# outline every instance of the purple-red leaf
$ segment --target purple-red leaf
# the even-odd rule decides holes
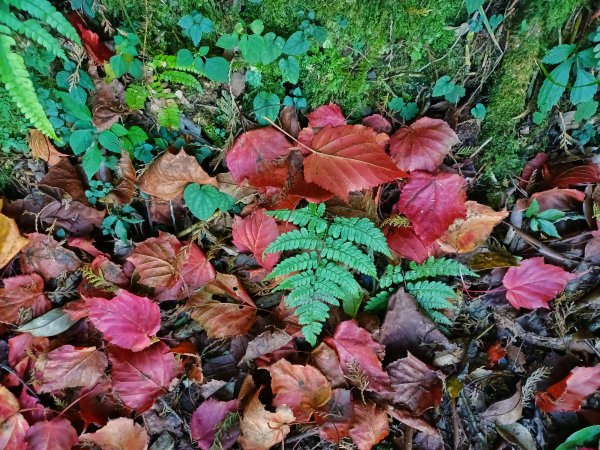
[[[201,450],[209,450],[213,445],[219,424],[231,413],[237,411],[237,400],[233,400],[225,402],[216,400],[211,398],[200,405],[194,412],[190,422],[191,434],[192,438]],[[221,435],[218,444],[219,448],[227,449],[234,444],[238,436],[239,429],[237,426],[232,429],[227,430],[225,435]]]
[[[11,324],[16,324],[20,318],[23,319],[22,313],[30,311],[32,317],[37,317],[50,309],[51,304],[44,294],[44,283],[41,277],[35,273],[34,274],[17,276],[3,279],[4,288],[0,288],[0,323]]]
[[[266,215],[264,209],[260,209],[243,218],[235,216],[232,227],[233,243],[240,252],[249,252],[253,254],[257,262],[269,272],[273,269],[279,258],[279,253],[274,253],[263,255],[263,253],[270,243],[274,241],[280,234],[276,221],[273,217]]]
[[[26,434],[27,450],[70,450],[78,443],[78,436],[76,431],[68,420],[60,417],[57,417],[49,421],[41,421],[36,423],[29,428]]]

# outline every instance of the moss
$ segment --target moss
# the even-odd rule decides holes
[[[27,137],[28,130],[30,126],[28,121],[20,112],[10,97],[5,89],[0,87],[0,152],[7,154],[14,152],[25,152],[28,150]]]
[[[483,124],[483,139],[492,138],[484,153],[482,163],[486,165],[486,176],[484,180],[487,189],[490,194],[505,187],[508,179],[511,175],[518,174],[528,158],[534,153],[545,149],[545,130],[537,128],[530,136],[520,136],[517,130],[520,118],[527,108],[530,87],[533,75],[537,70],[537,61],[542,57],[544,52],[556,42],[559,30],[577,5],[581,4],[581,0],[538,0],[530,2],[522,14],[515,14],[516,18],[525,18],[527,22],[526,31],[521,31],[521,20],[513,22],[507,49],[501,67],[492,83],[488,105],[488,114]]]

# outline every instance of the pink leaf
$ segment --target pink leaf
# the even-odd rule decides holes
[[[379,114],[374,114],[367,117],[363,118],[362,123],[364,125],[374,129],[377,133],[390,133],[392,129],[392,125],[388,119]]]
[[[551,386],[544,392],[538,392],[536,395],[536,406],[543,411],[551,413],[560,412],[579,411],[584,400],[600,388],[600,363],[592,367],[577,367],[572,370],[567,377]]]
[[[465,180],[462,176],[448,173],[441,173],[434,175],[424,172],[413,172],[408,182],[402,189],[397,208],[410,219],[417,235],[425,242],[432,242],[444,234],[450,225],[458,218],[465,218],[466,214],[465,199],[466,201]]]
[[[103,333],[104,339],[117,346],[137,352],[153,344],[153,338],[160,328],[161,322],[160,309],[156,303],[145,297],[140,297],[123,290],[119,290],[116,297],[111,300],[100,298],[94,298],[86,299],[86,303],[89,313],[89,318],[96,328]]]
[[[563,290],[569,281],[577,277],[576,275],[565,271],[561,268],[550,264],[545,264],[542,256],[525,260],[517,267],[510,267],[503,278],[503,285],[507,289],[506,296],[508,301],[517,309],[522,308],[530,309],[541,308],[548,308],[548,302],[552,300],[557,294]]]
[[[260,209],[243,218],[237,216],[234,218],[232,231],[233,239],[233,243],[239,251],[252,253],[258,263],[268,271],[271,271],[279,258],[279,253],[263,255],[264,249],[280,235],[276,220],[272,217],[265,214],[265,209]]]
[[[0,288],[0,323],[11,324],[16,324],[19,318],[23,318],[21,311],[31,311],[32,317],[37,317],[50,309],[51,304],[44,294],[44,282],[38,274],[34,273],[30,275],[22,275],[3,279],[4,288]]]
[[[436,170],[450,151],[452,146],[459,142],[457,135],[444,120],[423,117],[408,127],[399,129],[390,139],[390,155],[399,168],[405,171],[411,171],[420,170],[432,172]]]
[[[340,107],[332,102],[327,105],[323,105],[307,115],[309,127],[321,128],[329,125],[333,127],[341,126],[347,123],[342,111]]]
[[[71,450],[78,442],[78,434],[69,421],[61,417],[57,417],[49,421],[41,421],[36,423],[28,429],[26,434],[27,450]]]
[[[25,440],[25,436],[29,426],[23,415],[19,413],[19,402],[11,392],[0,384],[0,449],[5,450],[25,450],[26,446]]]
[[[165,392],[171,381],[177,374],[177,370],[175,357],[164,343],[159,342],[139,352],[133,352],[115,347],[109,349],[109,358],[112,365],[112,374],[113,388],[126,406],[140,413],[150,408],[158,396]]]
[[[233,400],[226,402],[220,401],[213,399],[209,399],[201,404],[193,413],[190,424],[192,438],[202,450],[208,450],[212,447],[219,424],[231,413],[237,410],[237,400]],[[221,448],[229,448],[235,443],[240,429],[236,427],[227,431],[220,439],[218,445]]]

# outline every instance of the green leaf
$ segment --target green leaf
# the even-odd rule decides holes
[[[525,212],[525,217],[530,218],[538,214],[540,208],[537,199],[534,199],[529,206]]]
[[[263,37],[259,35],[242,35],[239,41],[239,47],[243,57],[249,64],[259,64],[261,61],[261,56],[265,49],[265,41]]]
[[[277,119],[280,108],[280,99],[276,94],[263,91],[260,91],[254,99],[253,103],[254,113],[259,124],[264,125],[268,125],[269,123],[264,117],[274,121]]]
[[[579,447],[588,446],[595,446],[600,438],[600,425],[594,425],[582,429],[570,435],[564,443],[558,446],[556,450],[575,450]]]
[[[568,59],[560,64],[552,71],[542,85],[539,92],[537,102],[541,112],[546,113],[550,111],[560,100],[566,88],[573,61],[572,59]]]
[[[194,60],[194,56],[190,50],[186,49],[181,49],[177,52],[176,59],[176,64],[179,66],[185,67],[190,66],[193,64]]]
[[[451,80],[450,76],[446,75],[439,78],[436,82],[433,89],[432,95],[435,97],[444,96],[446,100],[452,103],[457,103],[464,96],[466,92],[464,87],[458,85]]]
[[[261,64],[265,65],[269,64],[274,61],[282,54],[282,50],[285,42],[283,38],[275,35],[274,33],[268,33],[264,35],[264,47],[261,51],[260,62]]]
[[[112,152],[120,154],[122,149],[122,146],[118,138],[112,131],[108,130],[103,130],[98,136],[98,140],[100,144],[103,147]]]
[[[88,179],[92,179],[94,175],[99,169],[101,165],[103,160],[103,156],[100,150],[97,145],[94,145],[88,149],[85,154],[82,161],[82,165],[85,173]]]
[[[232,50],[238,42],[240,36],[236,33],[227,34],[221,35],[215,44],[217,47],[222,48],[226,50]]]
[[[77,119],[87,121],[91,123],[92,118],[92,114],[89,108],[84,104],[75,102],[68,93],[61,91],[54,91],[56,96],[60,98],[63,104],[64,109],[68,114],[73,116]]]
[[[236,200],[232,197],[219,191],[215,187],[208,185],[201,185],[194,183],[188,185],[184,191],[184,199],[187,206],[194,216],[201,220],[209,220],[217,210],[226,211],[230,209],[235,204]]]
[[[298,82],[300,73],[300,66],[296,58],[290,55],[287,59],[283,58],[279,60],[279,67],[281,71],[284,82],[288,82],[292,84],[296,84]]]
[[[229,62],[225,59],[221,57],[213,57],[211,58],[206,58],[204,66],[204,74],[211,80],[217,82],[229,82],[229,73],[230,67]]]
[[[264,25],[262,20],[256,19],[249,26],[250,30],[255,34],[260,35],[264,30]]]
[[[72,320],[70,315],[61,308],[55,308],[25,324],[17,329],[16,331],[24,333],[27,332],[37,337],[48,337],[55,336],[67,330],[78,321]]]
[[[72,150],[75,155],[79,155],[87,151],[94,143],[94,131],[91,129],[87,129],[85,130],[80,130],[74,131],[71,135],[69,139],[69,144]]]
[[[577,69],[575,82],[571,91],[570,96],[571,104],[576,105],[593,100],[593,98],[598,88],[597,80],[592,74],[581,67],[578,67]]]
[[[566,60],[573,53],[576,48],[576,44],[562,44],[554,47],[548,51],[542,60],[543,63],[548,64],[558,64]]]
[[[485,107],[482,103],[477,103],[475,107],[471,109],[471,115],[476,119],[483,121],[485,118],[487,112]]]
[[[540,231],[546,235],[558,238],[560,238],[560,236],[554,224],[550,221],[538,218],[537,221],[539,225]]]
[[[577,105],[577,109],[575,113],[575,121],[579,122],[591,119],[597,111],[598,107],[598,101],[589,101],[587,102],[582,102]]]
[[[485,0],[465,0],[465,4],[468,14],[471,14],[478,10],[484,3]]]
[[[109,62],[112,69],[116,78],[118,78],[124,75],[127,71],[127,65],[121,55],[115,55],[111,57]]]
[[[555,209],[549,209],[535,215],[539,219],[548,220],[553,222],[565,217],[566,213],[562,211]]]
[[[405,106],[406,105],[404,100],[400,97],[393,97],[388,103],[388,108],[392,111],[401,111]]]
[[[288,55],[292,55],[295,56],[303,54],[307,52],[310,46],[309,42],[302,31],[297,31],[290,36],[287,40],[283,48],[283,52]]]

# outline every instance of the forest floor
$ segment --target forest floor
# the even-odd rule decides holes
[[[600,175],[598,93],[600,62],[600,10],[589,0],[339,0],[69,0],[0,0],[0,441],[0,450],[86,448],[139,450],[296,449],[600,449]]]

